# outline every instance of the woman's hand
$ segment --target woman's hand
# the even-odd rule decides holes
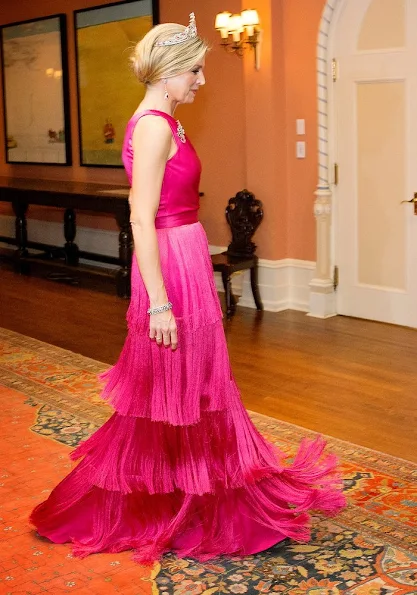
[[[167,347],[171,346],[172,351],[176,349],[178,344],[176,321],[171,309],[167,311],[157,314],[150,315],[150,334],[149,332],[150,339],[155,339],[157,344]]]

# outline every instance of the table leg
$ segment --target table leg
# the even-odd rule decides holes
[[[28,203],[15,198],[12,202],[13,211],[16,216],[15,223],[15,235],[17,247],[14,256],[15,262],[14,262],[16,270],[23,274],[29,274],[29,267],[28,263],[23,261],[24,258],[28,256],[27,243],[27,222],[26,215],[28,208]]]
[[[132,247],[132,237],[129,219],[130,217],[129,209],[128,208],[121,212],[116,213],[116,220],[120,229],[119,238],[119,253],[120,267],[117,273],[116,281],[117,287],[117,293],[119,297],[129,298],[131,294],[130,279],[131,275]]]
[[[225,293],[226,309],[226,316],[228,320],[234,315],[236,307],[236,301],[232,292],[231,282],[231,278],[230,274],[226,271],[222,271],[222,280]]]
[[[76,215],[74,209],[70,208],[66,208],[64,215],[64,234],[66,242],[64,247],[65,253],[65,260],[68,265],[77,265],[79,261],[79,250],[78,246],[74,242],[76,235]]]
[[[250,279],[252,292],[257,310],[263,310],[263,306],[260,295],[258,283],[258,264],[256,263],[250,270]]]

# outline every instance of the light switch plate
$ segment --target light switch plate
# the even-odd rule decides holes
[[[303,119],[296,119],[296,134],[299,135],[304,135],[305,133],[305,120]]]
[[[306,156],[306,143],[303,141],[297,141],[296,144],[296,157],[299,159],[304,159]]]

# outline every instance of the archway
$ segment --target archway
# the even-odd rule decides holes
[[[336,315],[336,303],[331,258],[331,234],[332,198],[329,157],[329,107],[328,103],[330,71],[329,43],[331,27],[334,20],[336,10],[345,0],[327,0],[323,10],[318,32],[317,47],[317,91],[318,113],[318,182],[315,194],[314,213],[316,220],[316,266],[313,279],[310,284],[310,296],[309,315],[324,318]]]

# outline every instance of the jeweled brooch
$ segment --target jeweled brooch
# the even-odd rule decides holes
[[[185,133],[184,129],[179,120],[177,120],[177,133],[179,138],[182,143],[185,143],[186,141]]]

